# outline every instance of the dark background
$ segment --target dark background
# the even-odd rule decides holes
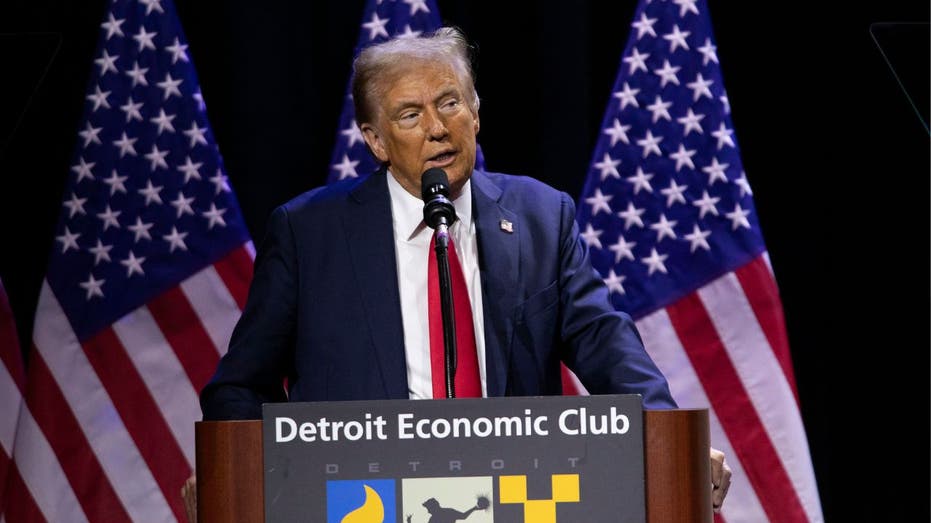
[[[804,417],[826,521],[929,521],[929,457],[931,313],[928,113],[929,73],[928,1],[869,2],[712,2],[711,14],[738,142],[783,300]],[[253,238],[259,242],[270,209],[304,190],[325,183],[364,0],[265,2],[177,1],[220,150]],[[481,143],[489,169],[534,176],[578,197],[632,21],[636,2],[529,2],[513,5],[519,16],[503,13],[502,1],[438,0],[444,22],[460,26],[478,46],[477,83],[482,102]],[[30,338],[32,317],[57,221],[105,2],[5,1],[0,8],[0,275],[10,297],[24,347]]]

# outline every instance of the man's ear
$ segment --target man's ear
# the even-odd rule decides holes
[[[378,160],[378,161],[383,163],[388,161],[388,157],[385,145],[381,139],[375,127],[368,123],[364,123],[360,127],[363,137],[371,152]]]

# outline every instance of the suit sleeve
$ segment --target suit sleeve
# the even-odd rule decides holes
[[[200,399],[204,420],[261,419],[261,404],[268,402],[279,402],[287,399],[283,383],[287,376],[288,362],[292,360],[294,352],[298,270],[294,238],[289,215],[285,207],[279,207],[272,214],[255,266],[253,279],[244,311],[233,332],[227,354],[223,356],[212,379],[201,392]]]
[[[644,408],[655,409],[677,408],[666,380],[645,349],[634,322],[628,314],[614,309],[609,299],[609,292],[600,276],[591,265],[587,247],[580,236],[575,216],[575,206],[568,195],[562,193],[560,229],[560,299],[563,312],[561,330],[566,352],[562,357],[567,366],[573,371],[592,394],[641,394]]]

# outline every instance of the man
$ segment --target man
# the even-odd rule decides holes
[[[216,374],[200,395],[205,419],[260,418],[262,402],[419,398],[441,397],[441,368],[431,361],[431,331],[427,301],[431,230],[422,222],[421,175],[431,167],[446,171],[458,220],[451,226],[451,261],[451,273],[460,271],[469,298],[466,312],[471,312],[469,350],[459,347],[461,358],[476,360],[474,396],[523,396],[561,393],[560,361],[567,363],[591,393],[638,393],[648,409],[676,408],[665,379],[646,352],[630,316],[612,309],[605,286],[590,264],[587,250],[580,241],[572,198],[530,178],[474,171],[479,108],[464,37],[455,29],[444,28],[427,37],[393,40],[364,50],[354,64],[353,93],[361,135],[384,169],[364,179],[345,181],[305,193],[273,211],[257,260],[249,299]],[[719,507],[731,479],[721,453],[712,450],[714,507]]]

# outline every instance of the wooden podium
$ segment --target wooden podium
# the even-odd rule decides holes
[[[646,484],[646,512],[648,523],[712,523],[709,423],[707,409],[644,410],[644,441]],[[262,421],[196,422],[197,523],[264,522]]]

